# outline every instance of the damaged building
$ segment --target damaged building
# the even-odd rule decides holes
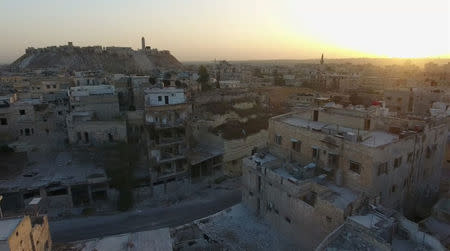
[[[73,87],[69,89],[70,107],[70,112],[67,117],[67,127],[69,142],[72,144],[88,144],[97,145],[110,142],[127,142],[127,134],[126,121],[119,111],[118,97],[113,86],[107,85],[97,85],[95,86],[83,86]]]
[[[27,250],[43,251],[52,249],[52,243],[47,216],[25,216],[22,218],[18,218],[0,219],[0,250],[8,250],[12,251]]]
[[[152,184],[172,181],[185,178],[188,174],[188,167],[187,156],[188,142],[187,133],[189,116],[191,112],[191,107],[188,101],[184,90],[172,87],[165,88],[153,88],[145,90],[145,118],[148,155],[150,162],[150,170],[151,180]]]
[[[365,110],[348,109],[329,107],[309,109],[274,117],[269,120],[269,129],[268,150],[245,159],[243,163],[243,202],[256,213],[264,217],[274,226],[287,234],[310,228],[315,228],[310,232],[320,239],[344,222],[346,218],[357,213],[368,202],[402,210],[406,215],[422,214],[425,208],[417,208],[418,204],[425,206],[433,204],[439,190],[439,179],[446,142],[447,127],[444,121],[428,119],[392,117],[385,109],[377,108]]]

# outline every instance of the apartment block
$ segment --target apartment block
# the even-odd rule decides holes
[[[243,160],[243,203],[267,220],[284,233],[296,232],[305,227],[312,229],[311,233],[320,238],[342,224],[347,217],[358,213],[360,209],[369,204],[380,204],[389,208],[396,208],[406,213],[415,213],[417,204],[432,205],[437,196],[439,188],[439,180],[446,143],[447,127],[444,121],[427,119],[391,117],[385,109],[380,108],[368,109],[347,109],[330,107],[308,109],[271,118],[269,122],[268,149]]]

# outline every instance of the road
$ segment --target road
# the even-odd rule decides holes
[[[135,232],[167,227],[174,227],[185,224],[197,219],[203,218],[237,204],[241,202],[241,192],[238,190],[232,190],[220,194],[220,196],[216,196],[208,199],[188,201],[168,207],[153,208],[140,211],[133,211],[107,216],[94,216],[88,217],[67,219],[49,222],[53,242],[69,242],[106,236],[130,232]]]

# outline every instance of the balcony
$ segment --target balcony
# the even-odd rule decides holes
[[[160,147],[169,146],[175,144],[180,144],[184,142],[184,137],[161,137],[163,138],[159,138],[159,140],[155,140],[154,142],[155,146]]]
[[[161,164],[170,162],[182,159],[185,159],[186,157],[184,153],[175,154],[173,153],[165,152],[161,151],[161,155],[159,159],[157,161],[158,164]]]
[[[177,120],[167,121],[149,122],[147,120],[147,124],[152,125],[157,129],[167,129],[180,127],[184,127],[185,125],[185,120],[179,119],[175,119]]]

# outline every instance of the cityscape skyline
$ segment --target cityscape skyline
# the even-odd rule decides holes
[[[178,1],[142,1],[138,0],[126,4],[119,1],[82,1],[63,3],[46,0],[38,3],[28,3],[24,5],[23,1],[0,2],[0,9],[7,10],[0,18],[0,32],[7,35],[7,39],[0,41],[0,63],[10,63],[22,55],[27,47],[44,47],[54,45],[64,45],[71,41],[78,46],[91,46],[89,45],[140,47],[140,37],[145,36],[149,46],[169,50],[182,61],[203,61],[216,59],[241,60],[289,59],[306,59],[317,58],[323,52],[330,58],[387,57],[402,58],[445,57],[450,56],[449,24],[448,15],[449,6],[447,1],[434,1],[430,4],[417,1],[397,1],[393,3],[382,1],[375,3],[352,1],[334,3],[330,1],[322,1],[318,3],[300,2],[287,0],[280,3],[268,0],[256,3],[252,1],[211,1],[197,0],[192,2]],[[82,31],[83,37],[79,36]]]

